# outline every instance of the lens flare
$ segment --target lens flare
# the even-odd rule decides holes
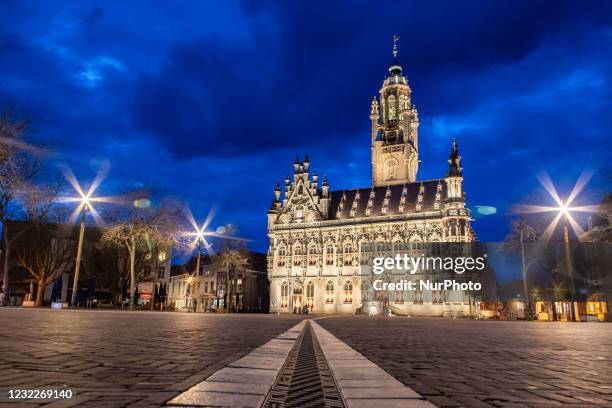
[[[562,200],[556,190],[552,181],[547,173],[543,173],[537,176],[538,180],[555,202],[557,206],[525,205],[520,205],[516,207],[516,212],[522,214],[530,214],[550,212],[556,212],[558,213],[545,230],[542,235],[542,239],[546,242],[550,239],[561,219],[564,219],[574,232],[579,240],[584,231],[572,216],[572,212],[587,212],[592,213],[600,211],[599,207],[594,205],[576,206],[571,205],[589,181],[593,174],[592,172],[583,171],[574,185],[566,200]]]

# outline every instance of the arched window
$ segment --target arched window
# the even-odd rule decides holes
[[[286,260],[286,251],[284,247],[281,247],[278,251],[278,263],[277,261],[278,266],[285,266]]]
[[[294,246],[293,251],[293,266],[300,266],[302,262],[302,259],[303,255],[301,246],[299,244]]]
[[[388,119],[391,120],[396,120],[397,118],[397,108],[396,99],[394,95],[390,95],[387,100],[388,110]]]
[[[287,307],[288,305],[289,291],[289,285],[285,282],[284,281],[281,285],[281,307]]]
[[[301,195],[303,194],[303,186],[301,183],[298,187],[298,194]]]
[[[331,280],[327,282],[326,287],[326,303],[333,303],[334,301],[334,284]]]
[[[331,244],[327,244],[325,248],[326,256],[326,265],[334,265],[334,254],[333,247]]]
[[[309,309],[309,311],[312,311],[314,306],[314,283],[311,281],[306,284],[306,297],[307,305]]]
[[[344,287],[344,303],[352,303],[353,286],[351,282],[350,281],[346,281]]]
[[[317,265],[318,255],[318,250],[316,245],[311,245],[308,249],[308,264],[309,266],[313,266]]]
[[[353,257],[353,247],[351,243],[349,242],[344,245],[344,265],[352,265]]]

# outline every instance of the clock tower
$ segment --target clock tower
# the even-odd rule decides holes
[[[373,186],[381,186],[410,183],[415,181],[418,168],[418,114],[416,108],[411,102],[411,91],[406,78],[402,73],[402,69],[397,60],[398,49],[397,44],[400,37],[394,36],[393,63],[388,69],[389,74],[385,79],[378,98],[374,97],[372,102],[370,115],[372,126],[371,136],[372,150],[372,180]]]

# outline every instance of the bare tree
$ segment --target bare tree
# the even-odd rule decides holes
[[[2,241],[4,245],[4,268],[2,295],[0,299],[0,305],[6,303],[9,293],[11,246],[26,229],[21,229],[14,234],[9,231],[8,221],[19,216],[27,215],[29,220],[33,220],[37,217],[44,215],[50,208],[41,203],[49,203],[45,200],[35,201],[36,196],[40,194],[47,194],[46,187],[41,189],[35,185],[35,179],[39,174],[41,168],[38,155],[42,150],[29,145],[24,141],[25,136],[30,130],[32,122],[32,116],[26,111],[21,111],[11,104],[6,104],[0,113],[0,222],[2,226]],[[25,209],[18,204],[26,205]]]
[[[238,278],[237,273],[241,268],[245,267],[248,261],[248,257],[242,240],[223,239],[223,250],[219,255],[225,270],[225,288],[224,292],[225,304],[225,310],[229,312],[233,311],[231,305],[233,286],[232,281]]]
[[[75,248],[72,231],[54,224],[39,224],[30,227],[21,237],[22,242],[16,250],[17,264],[28,272],[35,280],[37,287],[35,302],[36,307],[42,305],[45,287],[56,280],[59,275],[69,268],[72,262]]]
[[[163,207],[158,209],[143,209],[134,208],[122,219],[117,221],[103,232],[102,240],[107,243],[125,249],[129,260],[130,294],[130,309],[134,309],[136,301],[135,296],[137,280],[137,262],[139,258],[149,257],[156,253],[162,248],[166,249],[171,245],[176,234],[176,224],[173,211]]]

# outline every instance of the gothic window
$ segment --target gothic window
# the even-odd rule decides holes
[[[157,278],[159,279],[163,279],[165,274],[165,269],[166,271],[165,265],[159,265],[157,271]]]
[[[314,304],[314,283],[311,281],[306,284],[306,294],[307,304],[310,312],[311,311],[312,311]]]
[[[286,252],[284,247],[281,247],[278,252],[278,266],[285,266],[286,260]]]
[[[436,291],[432,291],[432,303],[435,304],[442,304],[443,302],[443,292],[440,290],[434,290]]]
[[[344,258],[343,256],[344,265],[351,265],[353,260],[353,248],[351,243],[346,243],[344,246]]]
[[[360,247],[360,255],[361,265],[368,265],[370,261],[370,256],[368,244],[364,243],[362,243]]]
[[[344,303],[352,303],[353,299],[352,300],[353,290],[353,286],[351,282],[350,281],[346,281],[344,285]]]
[[[326,265],[333,265],[334,263],[334,259],[333,246],[330,244],[328,244],[327,243],[325,253],[326,251]]]
[[[397,110],[396,99],[394,95],[390,95],[387,100],[388,108],[388,119],[391,120],[396,120],[397,118]]]
[[[301,183],[298,187],[298,195],[302,195],[303,193],[303,186]]]
[[[318,255],[317,246],[313,245],[309,247],[308,252],[308,265],[312,266],[317,264]]]
[[[413,303],[416,304],[423,304],[423,292],[420,290],[415,290],[414,292],[413,290],[414,299]]]
[[[400,96],[400,107],[402,110],[406,110],[409,108],[408,97],[408,96],[403,94],[401,95]]]
[[[395,179],[396,175],[396,171],[398,166],[398,162],[394,159],[391,158],[385,162],[385,169],[386,179],[391,180],[391,179]]]
[[[281,307],[287,307],[288,305],[289,289],[289,285],[285,282],[284,281],[281,285]]]
[[[300,245],[299,244],[293,247],[293,265],[296,266],[301,266],[303,255],[302,249]]]
[[[326,287],[326,303],[333,303],[334,301],[334,284],[331,280],[327,282]]]

